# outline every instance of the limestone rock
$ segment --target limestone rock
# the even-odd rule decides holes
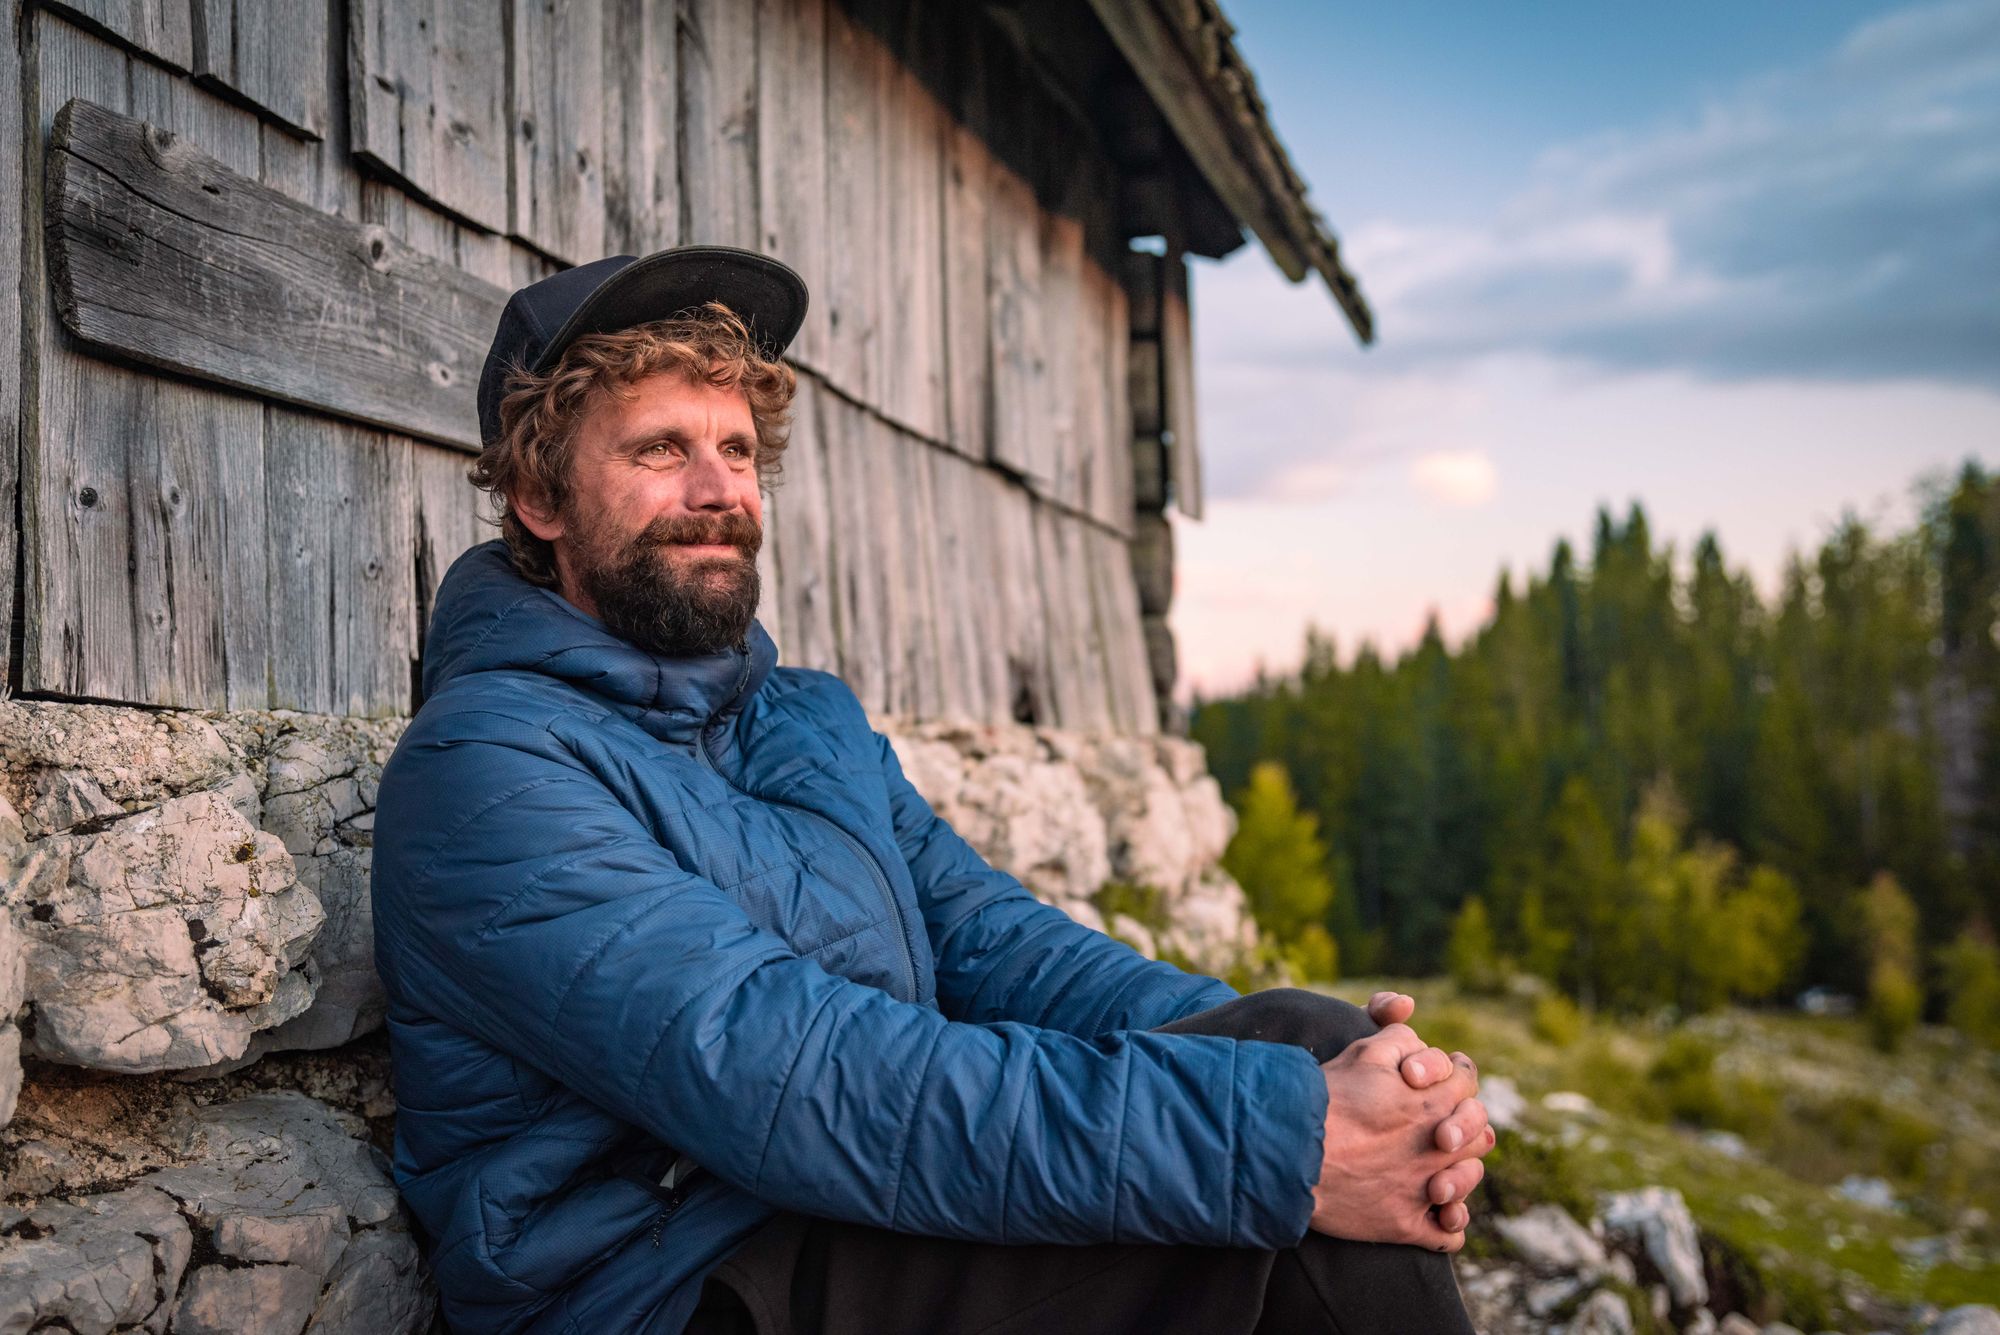
[[[0,898],[0,1128],[11,1121],[20,1089],[22,1076],[19,1058],[21,1036],[14,1019],[25,999],[26,979],[23,936],[15,925],[5,900]],[[4,855],[0,853],[0,871],[5,871],[8,865]]]
[[[416,1240],[405,1230],[376,1229],[364,1231],[347,1247],[321,1295],[306,1330],[307,1335],[374,1335],[378,1332],[418,1331],[427,1327],[434,1300],[424,1281]]]
[[[140,1186],[69,1202],[46,1202],[27,1210],[0,1205],[0,1330],[25,1331],[52,1327],[92,1335],[137,1327],[163,1332],[193,1244],[189,1228],[168,1196],[150,1187]]]
[[[12,699],[0,701],[0,787],[17,810],[28,810],[41,775],[50,769],[81,773],[112,802],[128,811],[223,782],[237,769],[229,749],[212,724],[194,713]],[[28,837],[40,837],[42,830],[29,829]]]
[[[1607,1195],[1602,1202],[1602,1221],[1612,1236],[1627,1239],[1639,1245],[1666,1284],[1676,1310],[1685,1310],[1707,1303],[1708,1289],[1695,1223],[1679,1191],[1654,1185],[1637,1190]]]
[[[1761,1335],[1761,1326],[1739,1313],[1731,1312],[1723,1317],[1718,1328],[1719,1335]]]
[[[324,918],[316,897],[297,885],[292,862],[277,838],[256,829],[242,814],[244,776],[222,788],[175,797],[93,833],[56,835],[42,842],[46,870],[26,887],[27,989],[36,1011],[35,1050],[48,1059],[129,1072],[205,1065],[241,1055],[253,1031],[283,1023],[310,1004],[314,982],[299,971]]]
[[[1515,1253],[1527,1264],[1539,1270],[1594,1274],[1607,1268],[1607,1257],[1602,1242],[1559,1206],[1542,1203],[1512,1218],[1504,1217],[1494,1220],[1495,1227]]]
[[[1601,1289],[1591,1295],[1578,1310],[1568,1326],[1569,1335],[1633,1335],[1634,1329],[1632,1315],[1626,1300],[1614,1291]]]
[[[247,1331],[288,1331],[300,1329],[311,1312],[318,1285],[314,1274],[295,1265],[277,1264],[238,1268],[215,1265],[200,1267],[189,1276],[175,1309],[172,1324],[173,1335],[240,1335]]]
[[[2000,1310],[1991,1305],[1964,1305],[1947,1310],[1928,1329],[1924,1335],[2000,1335]]]
[[[1496,1132],[1518,1130],[1526,1111],[1526,1098],[1520,1094],[1517,1083],[1508,1076],[1495,1075],[1481,1077],[1478,1095],[1486,1109],[1489,1123]]]

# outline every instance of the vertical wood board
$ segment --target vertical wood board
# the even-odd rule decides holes
[[[556,0],[513,0],[508,44],[508,72],[509,232],[548,254],[573,264],[596,259],[604,255],[604,178],[605,86],[603,5],[598,1],[559,4]]]
[[[267,506],[273,534],[280,537],[271,560],[272,707],[353,716],[385,717],[410,712],[410,662],[416,657],[414,501],[411,479],[411,442],[406,438],[273,405],[268,408]]]
[[[261,707],[265,703],[269,634],[264,562],[268,542],[262,500],[262,411],[256,401],[138,372],[81,354],[68,347],[49,300],[38,300],[23,344],[33,388],[23,443],[23,540],[27,556],[21,686],[57,694],[199,708]],[[255,119],[147,66],[136,70],[121,52],[65,23],[37,14],[37,144],[47,143],[57,108],[76,95],[123,109],[133,100],[236,161],[255,160]],[[38,228],[25,278],[35,292],[46,285]],[[42,181],[34,180],[32,201],[39,207]]]
[[[757,185],[761,248],[799,272],[811,294],[806,321],[788,354],[795,363],[826,373],[829,358],[826,87],[827,69],[827,0],[759,0],[757,116],[758,120]]]
[[[605,0],[603,25],[604,111],[604,252],[643,255],[677,244],[680,238],[678,139],[677,11],[673,5],[651,0]]]
[[[894,61],[878,39],[847,14],[839,3],[829,3],[825,9],[827,40],[826,89],[826,303],[829,323],[826,374],[833,385],[860,402],[878,403],[885,308],[886,226],[881,214],[883,195],[879,184],[882,165],[879,91]]]
[[[187,72],[194,60],[192,17],[188,5],[180,0],[42,0],[46,6],[80,20],[85,27],[162,62],[176,72]]]
[[[759,10],[755,0],[681,0],[678,52],[682,234],[690,244],[719,244],[756,248],[759,230],[756,190],[758,180],[757,25]]]
[[[422,196],[490,231],[508,228],[508,130],[505,113],[507,0],[350,0],[348,89],[353,153],[358,160],[401,181]]]
[[[829,395],[811,376],[800,376],[790,439],[782,459],[782,474],[770,496],[767,511],[767,541],[775,548],[780,579],[781,617],[787,638],[780,641],[781,661],[788,664],[838,672],[840,664],[836,600],[839,592],[833,547],[833,518],[827,460]]]
[[[330,119],[329,47],[331,10],[325,0],[192,0],[192,65],[197,80],[228,90],[295,135],[314,141],[325,138]]]

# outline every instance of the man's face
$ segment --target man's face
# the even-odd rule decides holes
[[[744,394],[671,375],[657,375],[638,382],[630,400],[604,394],[580,423],[572,446],[569,498],[556,515],[516,505],[529,529],[553,544],[563,595],[623,638],[656,654],[679,656],[712,653],[742,640],[757,607],[760,585],[755,559],[762,541],[755,424]]]

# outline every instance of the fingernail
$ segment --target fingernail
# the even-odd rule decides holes
[[[1409,1065],[1410,1073],[1420,1079],[1425,1078],[1425,1069],[1423,1065],[1420,1061],[1412,1060]]]
[[[1455,1185],[1451,1184],[1447,1184],[1445,1188],[1443,1200],[1438,1203],[1441,1205],[1449,1204],[1455,1196]]]
[[[1457,1149],[1462,1142],[1463,1137],[1460,1129],[1454,1126],[1447,1126],[1443,1132],[1444,1150],[1451,1151]]]

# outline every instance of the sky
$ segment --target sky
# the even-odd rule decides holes
[[[1213,695],[1297,665],[1307,624],[1320,626],[1349,654],[1364,639],[1392,653],[1413,645],[1433,612],[1454,642],[1485,620],[1500,572],[1542,570],[1558,537],[1587,546],[1598,508],[1644,504],[1654,534],[1686,553],[1705,529],[1768,590],[1791,550],[1814,547],[1845,512],[1897,526],[1914,519],[1916,486],[1973,458],[2000,467],[2000,0],[1685,0],[1654,6],[1437,0],[1421,5],[1222,0],[1277,127],[1377,315],[1377,346],[1361,350],[1322,284],[1289,285],[1254,242],[1222,262],[1196,261],[1193,293],[1205,518],[1176,521],[1181,692]]]

